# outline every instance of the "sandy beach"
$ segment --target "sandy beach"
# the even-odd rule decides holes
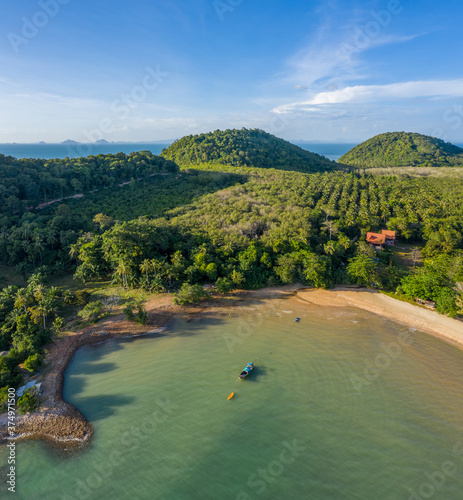
[[[44,439],[62,447],[80,446],[91,441],[93,430],[92,426],[79,411],[63,399],[63,384],[65,371],[75,352],[84,345],[96,343],[123,336],[137,336],[155,332],[165,327],[174,316],[180,314],[192,317],[199,314],[221,314],[247,300],[266,301],[288,295],[310,307],[356,307],[438,337],[458,347],[463,349],[463,322],[441,315],[434,311],[397,300],[374,290],[362,288],[348,288],[338,287],[332,290],[312,289],[305,288],[300,285],[287,285],[289,286],[266,288],[254,291],[240,291],[225,297],[217,296],[197,307],[182,307],[173,305],[173,296],[169,294],[157,295],[147,302],[148,324],[141,326],[128,321],[120,314],[73,334],[64,336],[54,342],[49,349],[46,361],[47,367],[37,379],[43,383],[43,391],[39,411],[22,416],[18,414],[15,439]],[[8,439],[6,413],[0,416],[0,442]]]
[[[338,287],[333,290],[311,289],[298,290],[297,295],[298,300],[303,301],[313,306],[340,307],[356,307],[433,335],[459,347],[463,349],[463,322],[440,314],[438,312],[392,298],[377,291],[364,288],[357,289]]]

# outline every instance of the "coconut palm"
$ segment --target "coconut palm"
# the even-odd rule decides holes
[[[122,260],[120,260],[115,271],[115,274],[119,276],[122,282],[123,285],[127,290],[128,286],[128,274],[129,274],[131,270],[129,265],[127,264]]]
[[[14,306],[19,309],[24,308],[24,312],[27,314],[28,310],[27,307],[30,298],[28,290],[25,288],[21,288],[16,294],[15,299]]]
[[[77,266],[78,262],[79,250],[79,245],[76,243],[70,245],[69,256],[70,254],[71,259],[75,259],[76,263]]]
[[[152,261],[148,260],[150,259],[145,259],[140,265],[140,271],[146,274],[147,287],[148,286],[149,288],[149,273],[152,269]]]

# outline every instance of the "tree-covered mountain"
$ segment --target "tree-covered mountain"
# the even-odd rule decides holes
[[[307,172],[329,171],[340,167],[336,163],[320,155],[312,153],[262,130],[256,129],[250,130],[244,128],[240,129],[230,129],[223,131],[217,130],[212,133],[186,136],[176,141],[162,152],[162,156],[182,166],[196,165],[206,163],[218,163],[237,167],[250,166],[261,168],[274,168],[284,170]]]
[[[339,162],[352,166],[364,168],[417,166],[424,167],[440,167],[463,166],[463,149],[450,143],[447,143],[440,139],[416,133],[394,132],[378,135],[356,146],[340,158]]]

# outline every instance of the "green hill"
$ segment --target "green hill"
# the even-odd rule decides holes
[[[407,166],[436,167],[463,166],[463,149],[450,143],[447,143],[440,139],[415,133],[396,132],[380,134],[356,146],[339,159],[339,162],[356,167],[370,168],[381,167],[403,167]]]
[[[162,152],[162,156],[182,166],[196,165],[204,163],[217,163],[239,167],[246,167],[273,168],[285,170],[305,172],[314,172],[332,170],[340,167],[336,163],[320,155],[312,153],[264,131],[257,129],[250,130],[244,129],[230,129],[223,131],[218,130],[212,133],[186,136],[176,141]]]

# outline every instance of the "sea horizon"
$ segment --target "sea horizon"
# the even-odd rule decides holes
[[[7,156],[11,156],[18,159],[25,158],[46,159],[46,160],[84,157],[101,154],[115,154],[121,152],[127,154],[139,151],[148,150],[156,155],[160,155],[163,149],[168,147],[175,141],[165,142],[156,141],[150,142],[142,142],[114,142],[105,144],[85,143],[74,143],[70,144],[56,143],[0,143],[0,154]],[[297,141],[293,142],[289,141],[293,144],[300,147],[305,150],[324,156],[330,160],[334,161],[338,161],[340,157],[359,144],[361,142],[341,142]],[[463,143],[453,143],[459,147],[463,147]]]
[[[157,155],[161,154],[162,150],[170,146],[175,141],[167,142],[162,142],[154,141],[152,142],[117,142],[105,144],[85,143],[74,143],[70,144],[56,143],[0,143],[0,154],[17,158],[24,158],[57,159],[86,157],[91,155],[106,154],[115,154],[121,152],[127,154],[144,150],[148,150]],[[359,143],[323,142],[299,142],[291,142],[305,150],[322,155],[331,160],[336,161],[344,154],[357,145]]]

